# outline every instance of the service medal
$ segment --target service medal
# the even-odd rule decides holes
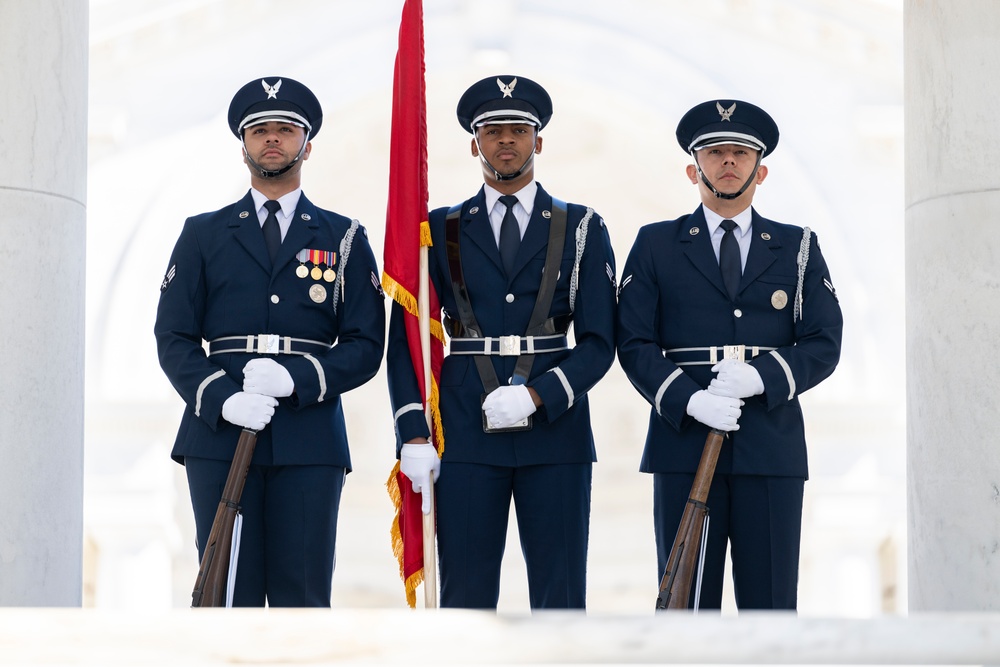
[[[312,300],[317,303],[323,303],[327,297],[327,292],[324,286],[317,284],[313,284],[309,290],[309,295]]]
[[[296,275],[300,278],[306,278],[309,274],[309,269],[305,266],[305,262],[309,259],[309,249],[301,249],[296,255],[296,259],[301,263],[296,269]]]
[[[312,279],[317,281],[321,279],[323,274],[322,270],[317,266],[313,266],[310,273]]]
[[[329,268],[324,271],[323,275],[323,279],[327,282],[333,282],[336,278],[336,273],[333,269]]]
[[[771,304],[775,309],[780,310],[786,306],[788,301],[788,297],[785,291],[778,289],[771,296]]]

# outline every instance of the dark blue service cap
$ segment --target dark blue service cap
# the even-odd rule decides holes
[[[540,130],[545,127],[552,115],[552,102],[547,92],[540,85],[529,79],[510,75],[501,75],[486,78],[472,85],[462,96],[457,107],[457,116],[460,124],[467,132],[474,133],[475,128],[488,124],[505,124],[524,123],[531,124]]]
[[[760,108],[747,102],[736,100],[713,100],[699,104],[688,111],[679,122],[676,132],[677,141],[683,150],[688,153],[710,146],[722,144],[734,144],[746,146],[762,152],[762,158],[773,152],[778,142],[779,132],[776,124],[769,114]]]
[[[315,95],[302,83],[286,77],[268,77],[261,79],[256,79],[243,86],[235,95],[229,107],[228,120],[231,130],[238,138],[242,138],[243,132],[247,127],[270,121],[286,122],[305,128],[307,135],[310,139],[318,134],[323,119],[321,106]]]

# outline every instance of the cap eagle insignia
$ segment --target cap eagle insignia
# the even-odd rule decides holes
[[[735,102],[727,109],[723,108],[723,106],[717,101],[716,105],[721,117],[721,121],[729,121],[731,122],[730,118],[735,110],[736,106]]]
[[[505,85],[502,80],[498,78],[497,83],[502,93],[504,98],[511,97],[517,82],[516,78],[513,79],[509,85]]]
[[[272,87],[264,80],[261,81],[263,87],[268,96],[267,99],[276,99],[277,95],[282,84],[282,80],[279,79]]]

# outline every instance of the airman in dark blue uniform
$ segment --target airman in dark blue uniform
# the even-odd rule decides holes
[[[679,145],[693,158],[686,175],[698,186],[702,203],[692,214],[642,227],[621,275],[617,335],[619,360],[630,381],[652,406],[641,469],[654,475],[654,514],[659,573],[663,573],[710,427],[729,432],[721,451],[707,502],[711,519],[701,588],[691,587],[702,608],[721,608],[726,550],[730,546],[736,602],[740,609],[796,609],[803,485],[808,475],[804,424],[798,396],[830,375],[839,361],[843,318],[816,235],[808,229],[764,219],[751,205],[754,192],[768,174],[760,160],[775,149],[779,135],[775,122],[760,107],[738,100],[714,100],[695,106],[681,119],[676,132]]]
[[[233,606],[329,607],[340,496],[351,463],[340,395],[372,379],[380,364],[384,346],[385,314],[377,267],[364,230],[355,220],[317,207],[301,192],[301,170],[323,121],[320,104],[309,88],[287,77],[268,77],[248,82],[233,98],[229,112],[230,129],[243,142],[244,160],[250,171],[251,189],[238,203],[187,219],[172,254],[161,288],[155,331],[161,366],[186,405],[171,457],[185,465],[196,522],[199,558],[208,537],[242,427],[260,430],[241,501],[243,520]]]
[[[445,438],[442,460],[434,455],[406,342],[401,307],[393,303],[387,362],[402,471],[419,488],[426,486],[429,472],[435,471],[442,607],[496,609],[510,504],[513,498],[528,578],[531,608],[585,608],[592,465],[596,458],[586,393],[607,371],[614,359],[615,263],[603,219],[588,207],[557,201],[534,180],[534,156],[542,150],[540,132],[552,114],[551,99],[542,87],[525,77],[502,75],[480,80],[464,93],[456,109],[461,126],[473,135],[470,151],[479,159],[486,183],[475,196],[456,206],[432,211],[429,222],[433,239],[428,272],[442,304],[444,327],[451,339],[440,377],[440,402]]]

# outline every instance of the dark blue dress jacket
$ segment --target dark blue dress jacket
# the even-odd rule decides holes
[[[270,425],[260,432],[254,463],[281,465],[324,464],[351,468],[341,395],[373,378],[381,362],[385,337],[385,308],[377,266],[363,227],[343,216],[316,207],[302,194],[272,270],[252,197],[249,192],[243,199],[222,209],[187,219],[171,256],[160,296],[155,327],[160,365],[186,405],[171,456],[180,462],[187,456],[230,461],[241,429],[221,418],[222,403],[242,389],[244,364],[258,355],[242,352],[207,355],[203,342],[224,337],[269,334],[333,344],[328,350],[303,354],[280,354],[272,357],[289,371],[296,387],[293,396],[280,399]],[[338,277],[331,282],[298,277],[296,253],[306,248],[337,253],[332,263]]]
[[[584,463],[596,461],[586,392],[606,373],[614,359],[614,336],[616,297],[614,256],[603,220],[584,206],[568,204],[567,232],[550,316],[572,314],[572,349],[536,355],[527,384],[539,394],[545,404],[533,416],[534,424],[530,432],[484,433],[480,398],[485,391],[472,356],[447,355],[439,378],[446,461],[511,466],[557,463]],[[472,307],[485,336],[524,335],[537,296],[548,243],[552,198],[539,185],[529,225],[520,246],[512,276],[506,277],[488,218],[483,190],[461,205],[460,248],[463,271]],[[397,445],[428,433],[423,412],[405,408],[420,404],[421,399],[406,343],[402,307],[393,303],[387,357],[390,394],[396,419]],[[430,249],[429,273],[446,315],[459,320],[445,242],[445,219],[449,209],[440,207],[429,214],[433,245]],[[506,384],[512,376],[517,357],[491,356],[500,384]],[[579,248],[583,250],[577,271],[573,273]]]
[[[685,414],[690,395],[707,387],[714,376],[709,365],[677,365],[663,350],[740,344],[776,348],[748,360],[759,372],[765,388],[764,394],[746,399],[737,430],[730,435],[718,472],[737,474],[808,477],[804,424],[798,396],[830,375],[839,361],[843,323],[841,310],[816,235],[810,233],[808,259],[803,281],[801,318],[792,321],[803,228],[774,222],[752,212],[752,238],[740,288],[734,301],[727,295],[701,206],[692,215],[644,226],[639,232],[622,273],[618,313],[618,355],[622,367],[637,390],[652,405],[641,469],[646,472],[695,473],[709,428]]]

